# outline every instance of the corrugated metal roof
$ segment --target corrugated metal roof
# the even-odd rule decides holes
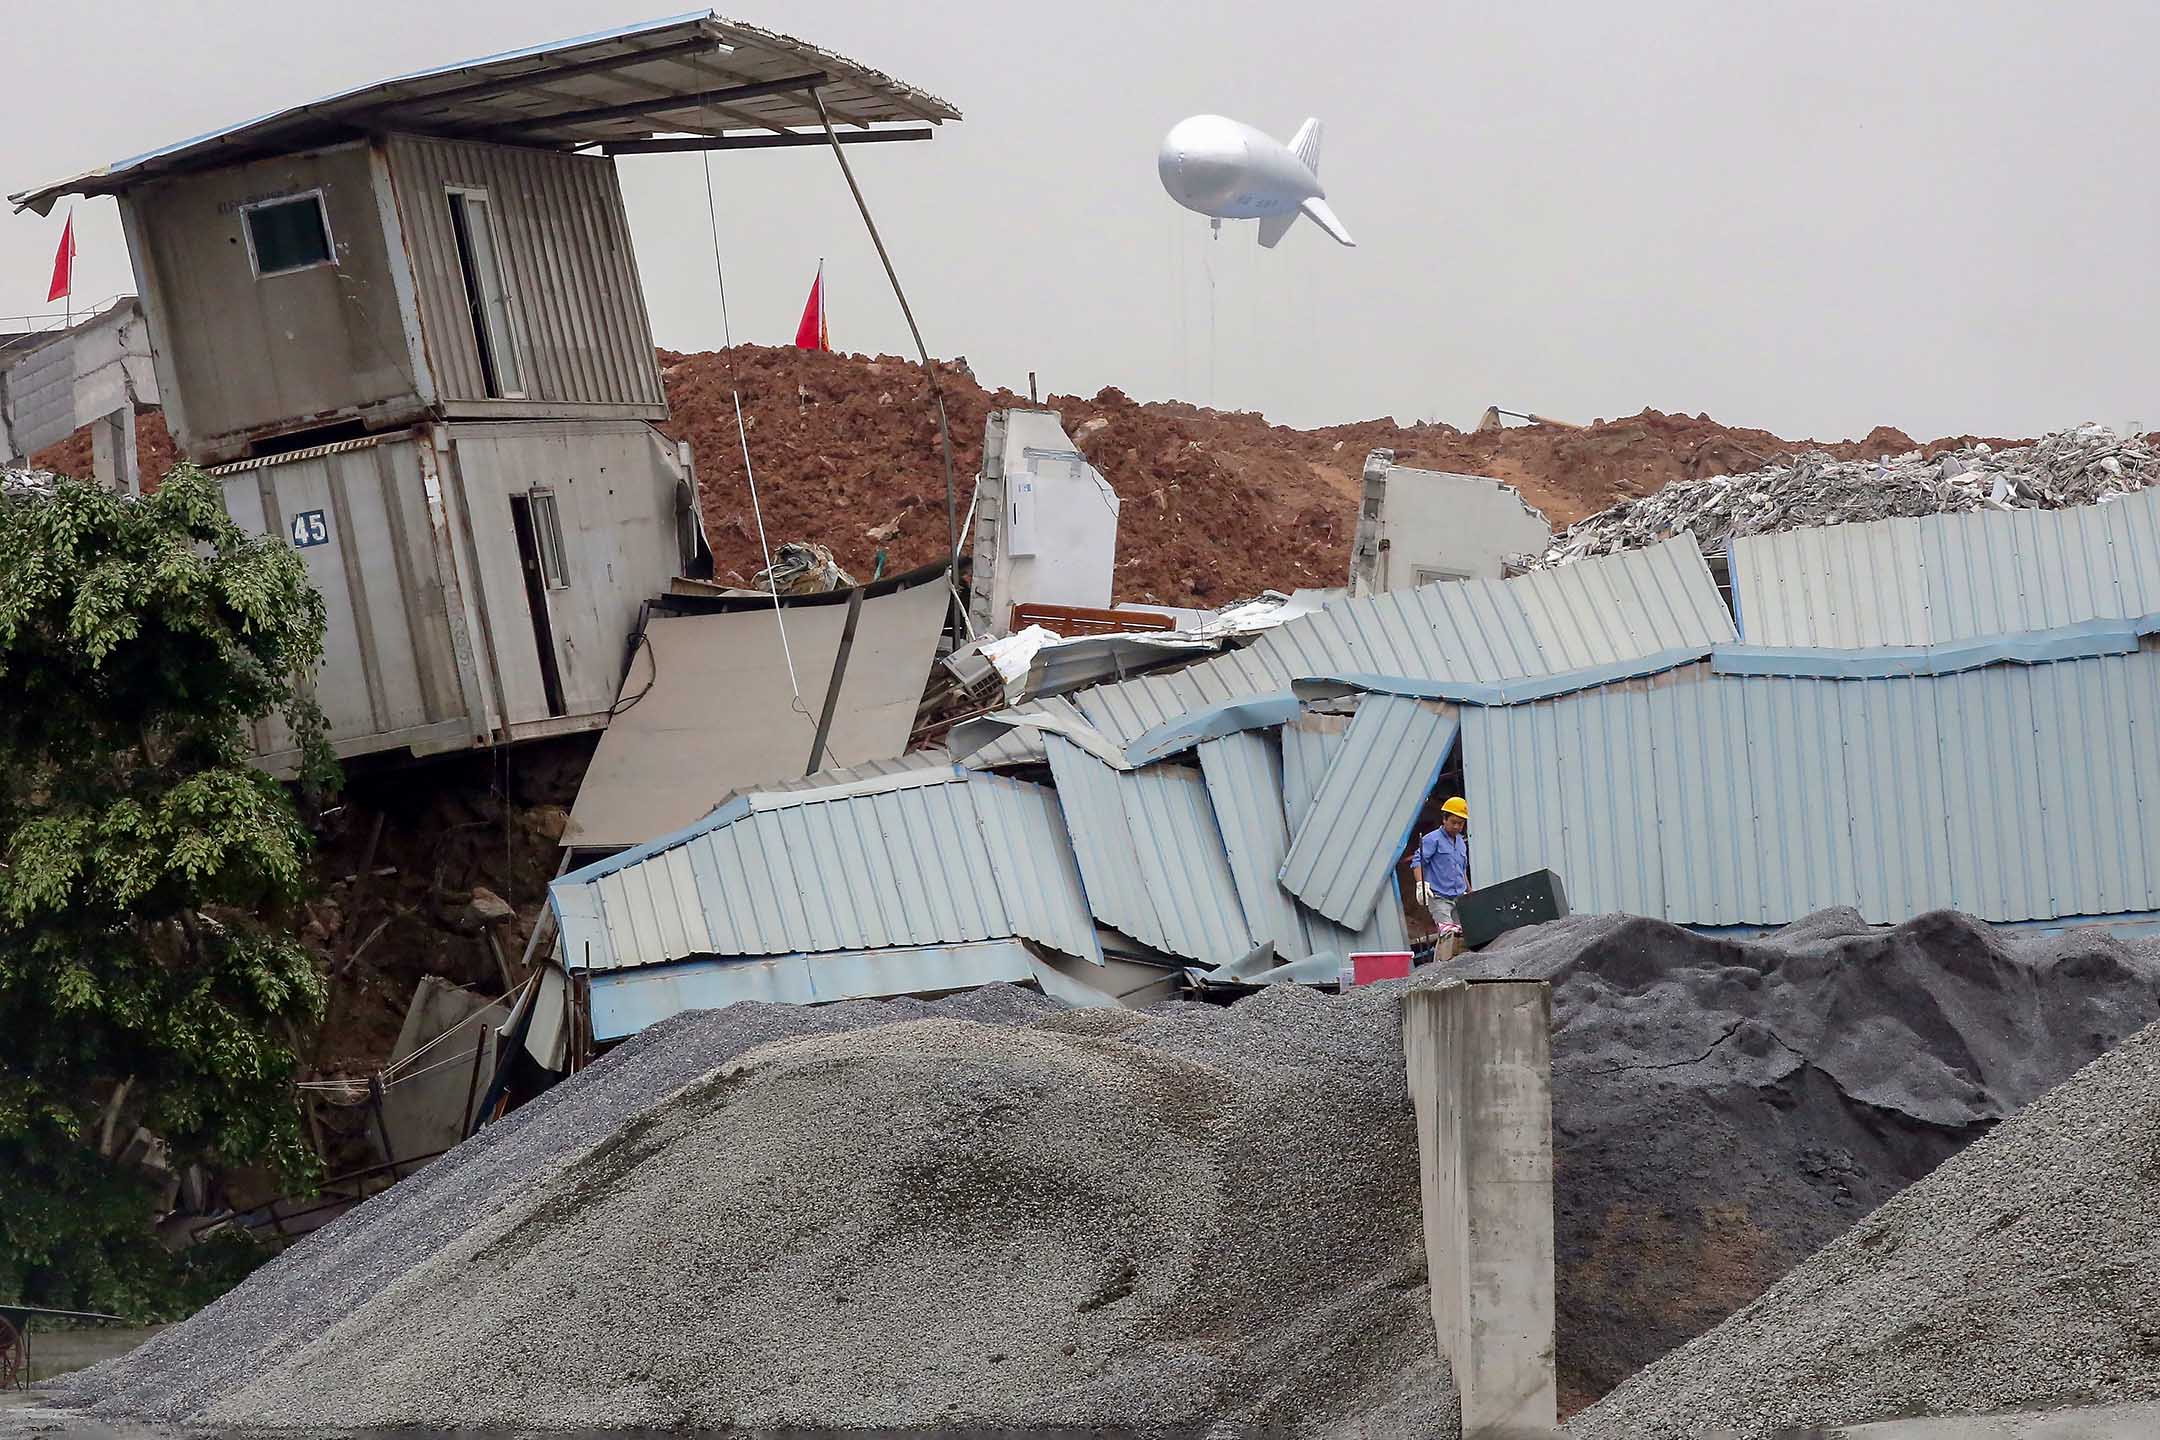
[[[1060,736],[1047,737],[1051,768],[1093,914],[1108,925],[1157,950],[1219,966],[1241,957],[1257,944],[1247,927],[1220,828],[1199,771],[1169,764],[1125,772],[1102,764]]]
[[[1171,672],[1081,691],[1072,697],[1087,716],[1122,747],[1175,717],[1227,701],[1278,692],[1304,676],[1387,675],[1426,680],[1494,683],[1619,662],[1683,648],[1702,650],[1735,639],[1731,617],[1691,535],[1659,544],[1505,580],[1452,581],[1334,604],[1271,629],[1251,646]]]
[[[2160,648],[2131,654],[1869,680],[1717,675],[1707,665],[1530,705],[1464,711],[1466,780],[1482,877],[1495,880],[1547,867],[1562,875],[1576,909],[1639,913],[1697,925],[1782,925],[1824,906],[1852,905],[1878,924],[1949,906],[1999,924],[2160,911]]]
[[[653,964],[700,956],[767,956],[1026,938],[1067,954],[1100,961],[1100,952],[1055,794],[1039,787],[988,775],[925,771],[821,791],[744,796],[686,830],[557,879],[550,889],[570,964],[598,970]]]
[[[1902,518],[1737,538],[1731,544],[1731,568],[1743,639],[1751,644],[1847,648],[1944,643],[2160,611],[2160,489],[2146,489],[2101,504],[2052,511],[2023,509]]]
[[[806,42],[700,11],[438,67],[369,84],[158,149],[12,198],[14,205],[44,213],[64,194],[113,194],[157,177],[319,146],[362,134],[391,131],[558,146],[581,146],[638,139],[661,133],[772,133],[819,124],[818,112],[803,91],[815,82],[836,126],[867,127],[877,122],[958,120],[959,112],[941,99]]]
[[[1290,847],[1283,755],[1276,731],[1246,730],[1209,741],[1198,749],[1209,796],[1222,830],[1238,897],[1254,944],[1272,940],[1279,961],[1299,960],[1321,952],[1337,954],[1408,948],[1403,913],[1390,886],[1362,932],[1352,932],[1302,906],[1282,885],[1278,876]],[[1340,744],[1340,733],[1328,737]]]
[[[1280,873],[1281,883],[1314,910],[1346,927],[1359,930],[1367,924],[1393,865],[1403,853],[1418,812],[1437,779],[1458,731],[1457,709],[1445,704],[1374,694],[1362,702],[1295,835]]]
[[[955,763],[949,753],[939,747],[909,752],[895,758],[875,759],[857,765],[830,767],[809,775],[762,784],[728,792],[714,809],[718,810],[742,795],[792,793],[850,785],[863,780],[938,770],[952,771]]]

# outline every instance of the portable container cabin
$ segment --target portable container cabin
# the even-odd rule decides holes
[[[641,606],[681,571],[698,531],[689,452],[656,429],[668,413],[613,157],[621,152],[803,145],[928,138],[893,122],[958,119],[947,103],[801,41],[698,13],[378,82],[12,197],[43,214],[64,194],[117,196],[146,314],[158,388],[181,453],[219,473],[235,520],[295,545],[330,607],[325,660],[314,686],[342,755],[404,748],[420,753],[605,726]],[[266,765],[285,772],[296,758],[281,725],[257,736]]]

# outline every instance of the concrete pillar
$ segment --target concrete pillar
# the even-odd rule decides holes
[[[93,467],[95,480],[102,486],[122,495],[139,495],[141,491],[136,442],[136,417],[132,406],[127,406],[92,421]]]
[[[1405,996],[1404,1044],[1420,1139],[1422,1203],[1433,1318],[1441,1351],[1450,1363],[1460,1396],[1464,1440],[1554,1433],[1558,1421],[1554,1359],[1555,1299],[1550,1084],[1550,991],[1544,982],[1453,982]]]

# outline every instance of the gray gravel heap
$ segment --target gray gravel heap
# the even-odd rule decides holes
[[[1971,1415],[1993,1410],[2160,1400],[2160,1026],[2101,1058],[1888,1204],[1720,1326],[1638,1375],[1567,1427],[1584,1440],[1690,1440],[1715,1431],[1757,1438],[1790,1426],[1847,1423],[1896,1415]]]
[[[1098,1425],[1195,1435],[1225,1420],[1310,1434],[1453,1435],[1453,1391],[1432,1343],[1419,1228],[1416,1147],[1402,1069],[1398,987],[1340,998],[1278,986],[1228,1011],[1183,1005],[1139,1015],[1046,1014],[1008,989],[986,1019],[957,1017],[952,1003],[800,1011],[748,1005],[686,1018],[557,1090],[566,1117],[486,1154],[465,1146],[427,1170],[459,1205],[438,1215],[426,1204],[340,1222],[159,1343],[163,1357],[93,1383],[129,1409],[147,1382],[165,1386],[197,1364],[219,1372],[187,1387],[187,1418],[217,1426],[1018,1427]],[[359,1253],[376,1239],[401,1249],[333,1305],[291,1292],[340,1283],[324,1251]],[[267,1309],[288,1338],[251,1334],[245,1365],[220,1357],[226,1339]],[[479,1162],[499,1174],[482,1186],[444,1184]],[[585,1088],[620,1092],[603,1108],[578,1102]],[[400,1232],[417,1224],[440,1238],[415,1247]],[[582,1123],[589,1150],[551,1132]],[[685,1078],[682,1052],[708,1057]]]
[[[1514,934],[1449,973],[1546,980],[1553,984],[1558,1353],[1563,1405],[1580,1406],[1729,1315],[1873,1210],[2025,1104],[2160,1016],[2160,940],[2123,944],[2094,929],[2045,938],[1998,930],[1946,912],[1877,930],[1846,910],[1822,912],[1757,941],[1718,940],[1640,917],[1582,916]]]
[[[2160,451],[2141,437],[2125,437],[2098,425],[2087,425],[2050,434],[2031,445],[1997,450],[1983,442],[1930,458],[1919,451],[1874,460],[1844,461],[1815,450],[1750,473],[1679,480],[1586,518],[1559,534],[1538,564],[1546,566],[1648,545],[1690,529],[1707,554],[1720,553],[1729,537],[1799,528],[1980,509],[2062,508],[2095,502],[2160,482]]]
[[[267,1371],[512,1202],[563,1163],[610,1135],[628,1120],[719,1064],[766,1041],[845,1030],[896,1019],[954,1015],[1000,1023],[1023,1023],[1063,1008],[1032,991],[997,985],[933,1003],[910,999],[813,1007],[747,1005],[677,1016],[625,1042],[589,1069],[463,1143],[455,1152],[358,1207],[262,1267],[218,1301],[121,1358],[53,1382],[55,1402],[122,1419],[186,1421]]]

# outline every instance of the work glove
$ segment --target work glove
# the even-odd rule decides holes
[[[1421,906],[1430,909],[1436,897],[1433,888],[1426,882],[1421,880],[1416,883],[1415,890],[1416,899]]]

